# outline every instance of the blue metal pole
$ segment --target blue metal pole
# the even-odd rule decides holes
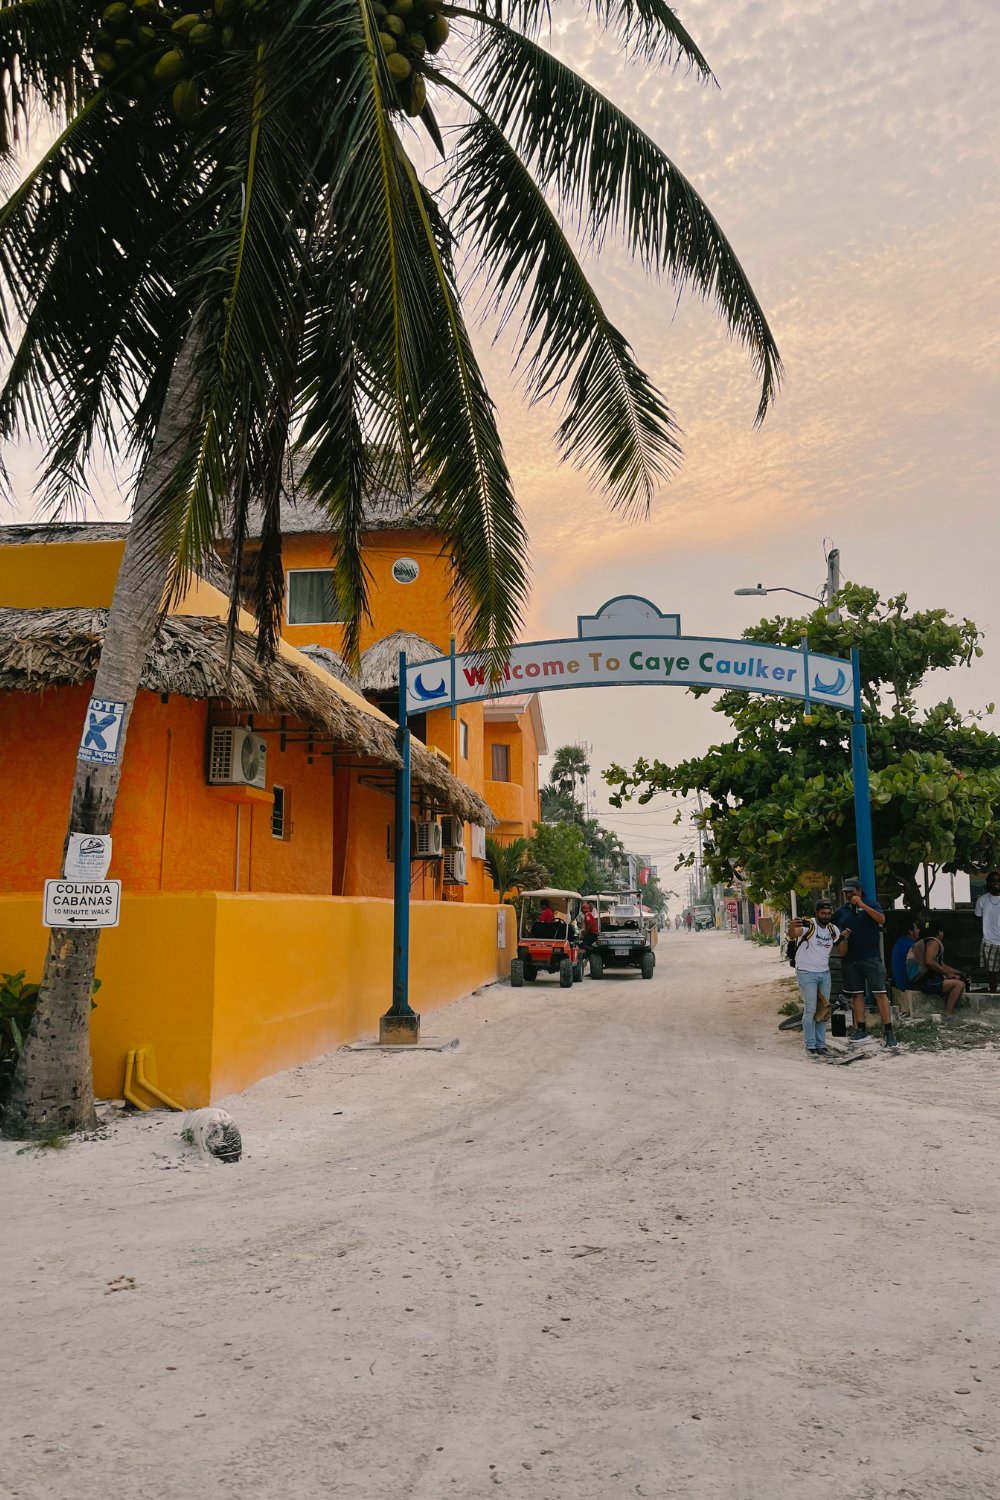
[[[450,638],[450,677],[451,699],[451,721],[455,720],[457,715],[456,692],[456,641],[453,634]]]
[[[808,719],[811,714],[811,703],[810,698],[809,673],[808,636],[804,632],[801,639],[803,657],[804,685],[805,698],[804,703],[804,717]]]
[[[395,833],[393,987],[390,1015],[413,1015],[408,999],[409,922],[410,912],[410,811],[411,807],[410,732],[407,725],[406,682],[406,653],[401,651],[399,658],[399,705],[396,741],[403,761],[402,768],[395,772]]]
[[[876,886],[870,801],[866,728],[862,719],[859,656],[856,648],[850,651],[854,676],[854,716],[850,734],[858,859],[858,876],[868,900],[876,900]]]

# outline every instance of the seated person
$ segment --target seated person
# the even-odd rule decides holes
[[[892,949],[890,965],[895,988],[901,992],[906,990],[909,986],[907,974],[907,957],[911,948],[920,938],[921,916],[909,912],[910,919],[906,934],[898,939]]]
[[[968,982],[967,977],[943,962],[943,929],[935,921],[924,921],[920,927],[920,936],[908,952],[906,964],[908,988],[932,995],[944,996],[946,1003],[944,1025],[951,1022],[955,1006],[965,990]]]
[[[583,946],[590,947],[597,941],[599,930],[598,920],[592,903],[584,902],[581,915],[582,922]]]
[[[541,912],[539,918],[540,922],[550,923],[555,920],[554,912],[547,902]]]

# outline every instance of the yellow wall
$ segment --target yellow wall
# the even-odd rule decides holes
[[[0,546],[0,605],[15,608],[62,608],[79,607],[102,608],[110,604],[119,567],[125,544],[124,540],[68,543],[46,543]]]
[[[441,555],[441,540],[424,531],[369,532],[364,539],[364,561],[369,574],[371,620],[362,620],[361,650],[395,630],[410,630],[437,644],[444,655],[448,650],[450,632],[455,628],[450,595],[453,579],[448,553]],[[331,567],[330,539],[319,534],[291,534],[283,538],[282,557],[286,574],[293,569]],[[342,649],[343,627],[337,624],[288,625],[286,621],[282,634],[293,647],[314,642],[338,650]],[[399,584],[392,578],[392,564],[401,556],[411,557],[419,563],[420,574],[413,583]]]
[[[123,895],[122,925],[101,934],[96,974],[103,981],[90,1024],[95,1090],[99,1097],[121,1097],[126,1051],[144,1045],[154,1048],[159,1087],[189,1108],[207,1104],[271,1074],[323,1054],[360,1035],[374,1033],[391,996],[392,902],[359,898],[206,894]],[[508,911],[506,948],[497,950],[497,906],[416,902],[411,909],[410,998],[414,1009],[425,1015],[508,972],[515,945],[512,916]],[[28,979],[40,978],[48,935],[40,920],[40,895],[0,896],[0,954],[7,973],[27,969]],[[424,1027],[437,1034],[449,1027],[444,1021]]]

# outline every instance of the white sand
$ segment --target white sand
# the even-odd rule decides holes
[[[636,1495],[810,1500],[814,1497],[1000,1497],[1000,1328],[996,1229],[1000,1148],[996,1053],[916,1055],[837,1069],[805,1062],[800,1035],[775,1032],[776,981],[790,972],[775,956],[724,935],[669,935],[653,982],[617,975],[573,989],[494,987],[431,1018],[428,1031],[461,1036],[458,1052],[401,1056],[339,1053],[226,1101],[244,1131],[241,1165],[200,1167],[178,1143],[179,1116],[160,1114],[117,1121],[110,1138],[43,1153],[3,1146],[0,1493],[22,1500],[101,1500],[129,1493],[145,1500],[384,1500],[436,1500],[506,1493],[538,1500],[595,1500]],[[135,1290],[112,1291],[118,1277],[135,1277]]]

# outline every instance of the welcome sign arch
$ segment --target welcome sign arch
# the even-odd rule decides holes
[[[435,708],[450,707],[453,718],[463,703],[536,692],[623,686],[734,689],[798,700],[808,715],[813,702],[854,710],[850,734],[860,878],[865,889],[874,894],[875,886],[865,727],[861,718],[860,679],[857,651],[848,659],[811,652],[805,636],[800,647],[773,646],[753,641],[682,635],[679,614],[663,614],[653,603],[639,596],[617,596],[591,616],[578,616],[577,637],[523,643],[512,648],[500,681],[491,681],[477,654],[454,652],[420,663],[408,663],[404,652],[400,656],[399,746],[404,768],[396,773],[396,827],[398,831],[395,877],[393,1001],[389,1016],[413,1016],[408,1003],[410,769],[408,716]]]

